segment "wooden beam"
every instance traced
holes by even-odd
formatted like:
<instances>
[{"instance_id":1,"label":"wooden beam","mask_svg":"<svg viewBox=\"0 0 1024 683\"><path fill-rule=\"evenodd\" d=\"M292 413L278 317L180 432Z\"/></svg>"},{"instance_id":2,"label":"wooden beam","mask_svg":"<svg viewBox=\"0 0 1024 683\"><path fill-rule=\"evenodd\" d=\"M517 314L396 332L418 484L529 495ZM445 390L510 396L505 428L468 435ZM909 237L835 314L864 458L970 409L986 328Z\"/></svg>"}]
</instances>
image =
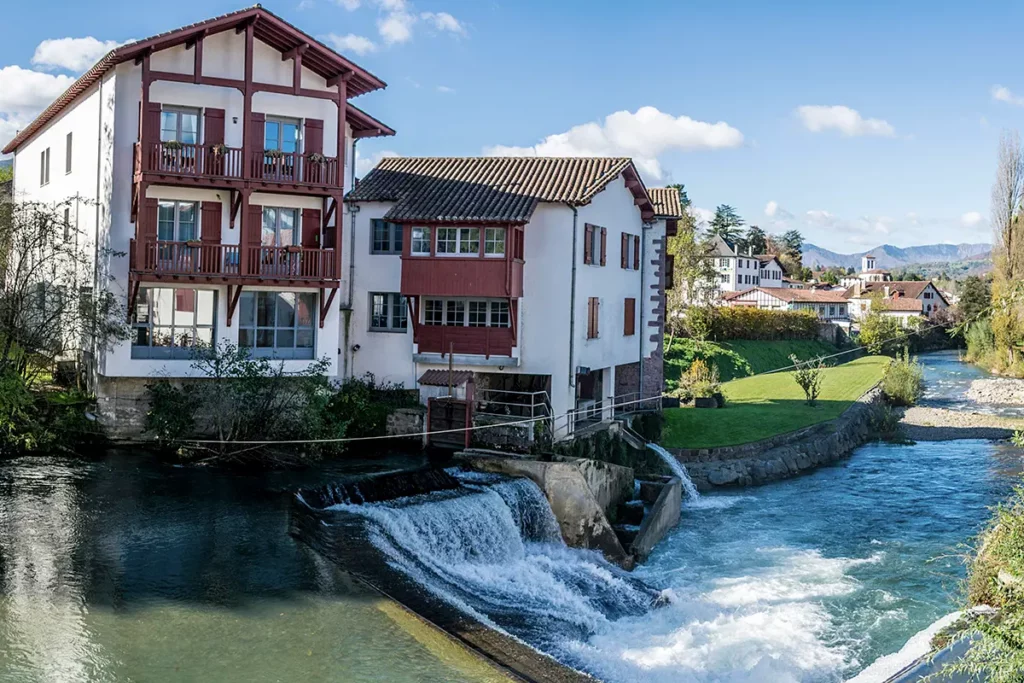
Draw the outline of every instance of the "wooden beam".
<instances>
[{"instance_id":1,"label":"wooden beam","mask_svg":"<svg viewBox=\"0 0 1024 683\"><path fill-rule=\"evenodd\" d=\"M194 57L194 83L199 84L202 80L203 54L203 37L202 33L196 42Z\"/></svg>"},{"instance_id":2,"label":"wooden beam","mask_svg":"<svg viewBox=\"0 0 1024 683\"><path fill-rule=\"evenodd\" d=\"M140 281L136 279L132 279L130 282L130 287L129 300L127 310L127 322L131 323L135 309L140 285Z\"/></svg>"},{"instance_id":3,"label":"wooden beam","mask_svg":"<svg viewBox=\"0 0 1024 683\"><path fill-rule=\"evenodd\" d=\"M327 79L326 84L329 87L333 87L339 85L340 83L347 82L355 75L355 72L350 70L331 77Z\"/></svg>"},{"instance_id":4,"label":"wooden beam","mask_svg":"<svg viewBox=\"0 0 1024 683\"><path fill-rule=\"evenodd\" d=\"M649 203L649 200L645 197L640 196L642 197L635 197L634 202L634 204L638 206L647 203Z\"/></svg>"},{"instance_id":5,"label":"wooden beam","mask_svg":"<svg viewBox=\"0 0 1024 683\"><path fill-rule=\"evenodd\" d=\"M203 40L207 35L207 30L203 29L185 42L185 49L188 50L195 46Z\"/></svg>"},{"instance_id":6,"label":"wooden beam","mask_svg":"<svg viewBox=\"0 0 1024 683\"><path fill-rule=\"evenodd\" d=\"M338 205L336 198L329 197L325 198L325 202L329 202L327 209L324 214L322 225L323 230L326 231L331 218L333 217Z\"/></svg>"},{"instance_id":7,"label":"wooden beam","mask_svg":"<svg viewBox=\"0 0 1024 683\"><path fill-rule=\"evenodd\" d=\"M298 52L293 59L293 95L300 95L302 77L302 52Z\"/></svg>"},{"instance_id":8,"label":"wooden beam","mask_svg":"<svg viewBox=\"0 0 1024 683\"><path fill-rule=\"evenodd\" d=\"M242 200L242 193L235 190L231 190L231 200L229 222L229 229L234 229L238 214L241 208Z\"/></svg>"},{"instance_id":9,"label":"wooden beam","mask_svg":"<svg viewBox=\"0 0 1024 683\"><path fill-rule=\"evenodd\" d=\"M227 327L231 327L233 317L244 285L229 285L227 287L227 300L228 307L227 310Z\"/></svg>"},{"instance_id":10,"label":"wooden beam","mask_svg":"<svg viewBox=\"0 0 1024 683\"><path fill-rule=\"evenodd\" d=\"M322 328L325 326L326 317L339 288L332 288L325 301L325 290L321 288L320 291L320 306L319 327Z\"/></svg>"},{"instance_id":11,"label":"wooden beam","mask_svg":"<svg viewBox=\"0 0 1024 683\"><path fill-rule=\"evenodd\" d=\"M282 61L287 61L296 57L299 57L307 51L309 47L309 43L304 43L282 53Z\"/></svg>"}]
</instances>

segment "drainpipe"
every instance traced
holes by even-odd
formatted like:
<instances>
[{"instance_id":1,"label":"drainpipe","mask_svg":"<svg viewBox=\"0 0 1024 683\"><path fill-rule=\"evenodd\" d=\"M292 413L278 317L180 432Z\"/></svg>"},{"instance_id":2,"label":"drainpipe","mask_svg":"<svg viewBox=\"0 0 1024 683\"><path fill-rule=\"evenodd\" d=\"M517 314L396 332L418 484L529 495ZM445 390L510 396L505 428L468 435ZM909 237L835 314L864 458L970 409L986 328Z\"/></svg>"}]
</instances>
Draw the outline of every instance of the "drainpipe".
<instances>
[{"instance_id":1,"label":"drainpipe","mask_svg":"<svg viewBox=\"0 0 1024 683\"><path fill-rule=\"evenodd\" d=\"M575 393L576 383L574 353L575 327L575 309L577 266L578 226L578 211L576 207L570 205L573 215L572 248L572 256L569 322L570 327L569 342L569 361L568 382L572 395L572 408L575 409Z\"/></svg>"},{"instance_id":2,"label":"drainpipe","mask_svg":"<svg viewBox=\"0 0 1024 683\"><path fill-rule=\"evenodd\" d=\"M638 400L643 398L644 364L644 346L645 318L644 314L646 306L645 295L645 275L647 263L646 258L646 233L652 228L652 224L645 222L642 226L641 242L640 247L640 295L638 299L639 305L639 329L638 333L639 341L639 347Z\"/></svg>"},{"instance_id":3,"label":"drainpipe","mask_svg":"<svg viewBox=\"0 0 1024 683\"><path fill-rule=\"evenodd\" d=\"M350 312L353 306L355 267L355 218L359 208L357 205L349 205L350 216L349 233L349 262L348 305ZM356 159L356 145L359 138L353 138L351 147L350 164L350 177L349 192L355 189ZM349 377L354 375L353 365L354 361L350 340L346 337L345 342L346 346L345 353L349 358L349 362L346 364L349 371ZM346 329L352 330L351 321ZM341 212L339 207L338 216L340 221Z\"/></svg>"},{"instance_id":4,"label":"drainpipe","mask_svg":"<svg viewBox=\"0 0 1024 683\"><path fill-rule=\"evenodd\" d=\"M95 302L100 294L99 288L100 284L100 249L99 240L100 236L102 171L103 113L104 108L103 89L104 78L100 77L99 81L98 90L99 108L98 117L96 183L94 239L94 258L92 292L92 301ZM90 335L92 362L89 380L94 392L98 390L99 361L98 348L95 331L94 329ZM126 299L126 309L128 304Z\"/></svg>"}]
</instances>

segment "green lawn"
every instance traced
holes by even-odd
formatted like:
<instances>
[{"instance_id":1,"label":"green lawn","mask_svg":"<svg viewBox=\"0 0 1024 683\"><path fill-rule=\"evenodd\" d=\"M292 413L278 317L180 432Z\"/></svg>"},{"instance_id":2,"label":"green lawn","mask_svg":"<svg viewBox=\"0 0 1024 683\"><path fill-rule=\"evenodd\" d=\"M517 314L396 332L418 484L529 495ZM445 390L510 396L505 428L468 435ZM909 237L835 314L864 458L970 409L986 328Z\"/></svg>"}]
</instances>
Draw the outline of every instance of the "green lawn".
<instances>
[{"instance_id":1,"label":"green lawn","mask_svg":"<svg viewBox=\"0 0 1024 683\"><path fill-rule=\"evenodd\" d=\"M722 384L728 406L719 410L686 408L665 410L666 424L661 443L666 447L689 448L706 448L741 444L796 430L820 422L835 418L881 379L884 370L890 361L887 357L869 356L824 370L820 396L815 407L805 405L802 391L788 372L738 379Z\"/></svg>"},{"instance_id":2,"label":"green lawn","mask_svg":"<svg viewBox=\"0 0 1024 683\"><path fill-rule=\"evenodd\" d=\"M665 376L669 390L674 387L682 372L687 370L694 359L699 358L709 361L718 367L721 379L725 381L773 370L791 364L790 353L803 360L835 354L838 349L833 345L817 340L790 340L772 341L732 340L725 342L696 342L689 339L675 338L671 347L665 349ZM666 335L666 345L670 339Z\"/></svg>"}]
</instances>

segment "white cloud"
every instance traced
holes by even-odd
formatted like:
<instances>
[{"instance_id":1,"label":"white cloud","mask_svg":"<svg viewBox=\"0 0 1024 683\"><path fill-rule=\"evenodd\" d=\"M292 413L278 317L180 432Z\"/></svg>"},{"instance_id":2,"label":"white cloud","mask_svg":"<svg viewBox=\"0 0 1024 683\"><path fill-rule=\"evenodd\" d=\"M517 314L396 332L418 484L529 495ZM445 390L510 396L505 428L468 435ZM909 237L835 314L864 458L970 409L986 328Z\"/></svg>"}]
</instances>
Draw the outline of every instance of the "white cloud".
<instances>
[{"instance_id":1,"label":"white cloud","mask_svg":"<svg viewBox=\"0 0 1024 683\"><path fill-rule=\"evenodd\" d=\"M398 157L402 155L390 150L383 150L372 154L368 157L364 157L357 148L356 157L356 171L357 177L363 177L384 158Z\"/></svg>"},{"instance_id":2,"label":"white cloud","mask_svg":"<svg viewBox=\"0 0 1024 683\"><path fill-rule=\"evenodd\" d=\"M693 207L691 210L696 220L698 227L703 226L710 222L714 218L715 212L709 209L697 207Z\"/></svg>"},{"instance_id":3,"label":"white cloud","mask_svg":"<svg viewBox=\"0 0 1024 683\"><path fill-rule=\"evenodd\" d=\"M349 11L353 11L359 8L361 4L361 0L333 0L337 5Z\"/></svg>"},{"instance_id":4,"label":"white cloud","mask_svg":"<svg viewBox=\"0 0 1024 683\"><path fill-rule=\"evenodd\" d=\"M984 217L980 212L972 211L963 214L960 219L961 223L964 227L970 228L978 226L984 221Z\"/></svg>"},{"instance_id":5,"label":"white cloud","mask_svg":"<svg viewBox=\"0 0 1024 683\"><path fill-rule=\"evenodd\" d=\"M669 150L711 150L737 147L743 143L743 133L724 122L709 123L682 116L676 117L646 105L635 112L619 111L607 116L603 123L591 122L575 126L563 133L550 135L536 145L526 147L501 145L485 148L484 153L490 156L627 156L632 158L640 170L657 181L665 175L658 157Z\"/></svg>"},{"instance_id":6,"label":"white cloud","mask_svg":"<svg viewBox=\"0 0 1024 683\"><path fill-rule=\"evenodd\" d=\"M412 37L412 28L416 20L414 16L402 10L398 10L390 13L377 22L378 31L386 44L390 45L403 43L409 41Z\"/></svg>"},{"instance_id":7,"label":"white cloud","mask_svg":"<svg viewBox=\"0 0 1024 683\"><path fill-rule=\"evenodd\" d=\"M449 32L464 36L466 33L465 29L459 21L449 13L445 12L434 13L430 12L425 12L420 15L421 19L433 25L433 27L439 31Z\"/></svg>"},{"instance_id":8,"label":"white cloud","mask_svg":"<svg viewBox=\"0 0 1024 683\"><path fill-rule=\"evenodd\" d=\"M17 132L27 126L35 116L68 88L76 80L69 76L44 73L12 65L0 68L0 146L4 145L15 136Z\"/></svg>"},{"instance_id":9,"label":"white cloud","mask_svg":"<svg viewBox=\"0 0 1024 683\"><path fill-rule=\"evenodd\" d=\"M895 135L895 128L885 120L872 118L864 119L858 111L845 106L837 105L833 106L805 105L797 108L796 112L804 127L811 132L822 132L830 130L835 130L846 136L876 136L891 137Z\"/></svg>"},{"instance_id":10,"label":"white cloud","mask_svg":"<svg viewBox=\"0 0 1024 683\"><path fill-rule=\"evenodd\" d=\"M313 8L315 4L313 0L300 0L300 1L296 8L299 11L304 11Z\"/></svg>"},{"instance_id":11,"label":"white cloud","mask_svg":"<svg viewBox=\"0 0 1024 683\"><path fill-rule=\"evenodd\" d=\"M383 10L390 12L401 11L405 11L408 6L406 0L376 0Z\"/></svg>"},{"instance_id":12,"label":"white cloud","mask_svg":"<svg viewBox=\"0 0 1024 683\"><path fill-rule=\"evenodd\" d=\"M770 217L774 217L779 209L777 201L771 200L766 205L764 211L765 215Z\"/></svg>"},{"instance_id":13,"label":"white cloud","mask_svg":"<svg viewBox=\"0 0 1024 683\"><path fill-rule=\"evenodd\" d=\"M368 38L354 34L339 35L331 33L323 37L323 40L331 47L340 52L352 52L358 55L364 55L373 52L377 50L377 46L373 41Z\"/></svg>"},{"instance_id":14,"label":"white cloud","mask_svg":"<svg viewBox=\"0 0 1024 683\"><path fill-rule=\"evenodd\" d=\"M442 85L438 85L436 88L437 92L442 93L448 94L455 93L455 89L447 86Z\"/></svg>"},{"instance_id":15,"label":"white cloud","mask_svg":"<svg viewBox=\"0 0 1024 683\"><path fill-rule=\"evenodd\" d=\"M1002 102L1018 106L1024 106L1024 97L1014 94L1009 88L995 84L991 89L991 96L993 100Z\"/></svg>"},{"instance_id":16,"label":"white cloud","mask_svg":"<svg viewBox=\"0 0 1024 683\"><path fill-rule=\"evenodd\" d=\"M43 41L37 46L31 61L33 65L49 68L58 68L76 72L82 72L89 68L108 52L122 44L114 40L102 41L90 36L82 38L72 38L48 39Z\"/></svg>"}]
</instances>

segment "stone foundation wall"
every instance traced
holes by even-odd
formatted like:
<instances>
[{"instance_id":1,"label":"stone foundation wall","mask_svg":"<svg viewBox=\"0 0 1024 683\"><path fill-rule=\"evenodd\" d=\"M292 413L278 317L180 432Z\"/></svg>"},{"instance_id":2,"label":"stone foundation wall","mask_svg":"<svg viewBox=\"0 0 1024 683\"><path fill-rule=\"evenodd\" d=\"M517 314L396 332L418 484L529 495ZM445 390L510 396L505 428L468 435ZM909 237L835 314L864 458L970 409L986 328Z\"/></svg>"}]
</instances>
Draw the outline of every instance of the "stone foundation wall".
<instances>
[{"instance_id":1,"label":"stone foundation wall","mask_svg":"<svg viewBox=\"0 0 1024 683\"><path fill-rule=\"evenodd\" d=\"M154 380L150 378L111 378L99 376L95 387L97 399L97 417L110 438L117 440L133 440L142 438L145 427L145 420L149 405L147 384Z\"/></svg>"},{"instance_id":2,"label":"stone foundation wall","mask_svg":"<svg viewBox=\"0 0 1024 683\"><path fill-rule=\"evenodd\" d=\"M698 489L705 490L723 486L744 486L764 483L794 476L818 466L835 462L848 454L871 437L870 421L882 399L881 390L877 387L864 395L840 416L834 420L756 442L737 446L711 449L667 449L684 465Z\"/></svg>"},{"instance_id":3,"label":"stone foundation wall","mask_svg":"<svg viewBox=\"0 0 1024 683\"><path fill-rule=\"evenodd\" d=\"M416 407L396 409L387 416L386 427L386 434L390 436L398 436L414 434L418 435L425 431L426 407L421 405ZM416 439L423 439L419 435Z\"/></svg>"},{"instance_id":4,"label":"stone foundation wall","mask_svg":"<svg viewBox=\"0 0 1024 683\"><path fill-rule=\"evenodd\" d=\"M534 433L535 423L497 426L487 429L478 429L471 433L471 442L473 446L498 450L522 453L529 452L534 440ZM523 419L510 416L484 415L473 415L473 426L490 425L498 425Z\"/></svg>"}]
</instances>

